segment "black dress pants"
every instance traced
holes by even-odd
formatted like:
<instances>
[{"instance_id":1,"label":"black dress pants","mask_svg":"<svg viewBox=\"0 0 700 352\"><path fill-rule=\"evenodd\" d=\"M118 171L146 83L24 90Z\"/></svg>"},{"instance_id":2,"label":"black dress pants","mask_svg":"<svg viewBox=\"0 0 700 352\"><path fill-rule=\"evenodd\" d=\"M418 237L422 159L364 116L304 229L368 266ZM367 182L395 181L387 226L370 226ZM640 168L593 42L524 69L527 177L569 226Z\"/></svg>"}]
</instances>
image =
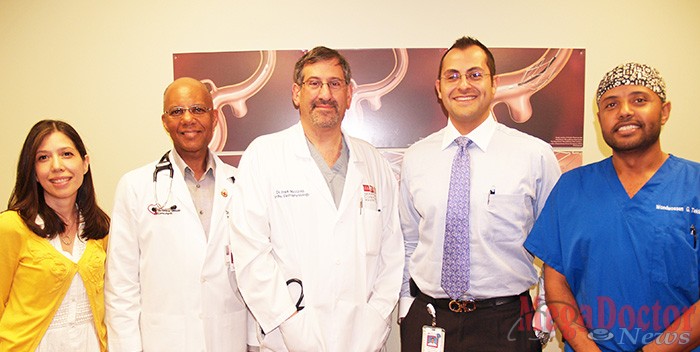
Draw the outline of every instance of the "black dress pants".
<instances>
[{"instance_id":1,"label":"black dress pants","mask_svg":"<svg viewBox=\"0 0 700 352\"><path fill-rule=\"evenodd\" d=\"M530 352L540 352L542 347L532 328L533 308L529 294L525 293L518 300L493 307L479 308L471 312L455 313L444 307L435 306L436 312L436 325L445 329L445 351L453 352L457 351ZM427 311L426 306L428 302L423 295L419 295L414 301L408 313L401 323L400 330L402 352L421 352L422 326L432 324L432 318Z\"/></svg>"}]
</instances>

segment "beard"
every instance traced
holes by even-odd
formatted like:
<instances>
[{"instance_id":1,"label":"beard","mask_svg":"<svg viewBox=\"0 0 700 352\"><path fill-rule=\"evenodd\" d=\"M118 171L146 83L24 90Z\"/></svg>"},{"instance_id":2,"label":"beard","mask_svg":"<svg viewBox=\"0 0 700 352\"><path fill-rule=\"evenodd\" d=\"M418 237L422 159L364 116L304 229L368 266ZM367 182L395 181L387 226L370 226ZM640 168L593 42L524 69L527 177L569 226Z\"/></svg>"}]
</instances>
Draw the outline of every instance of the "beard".
<instances>
[{"instance_id":1,"label":"beard","mask_svg":"<svg viewBox=\"0 0 700 352\"><path fill-rule=\"evenodd\" d=\"M310 117L313 125L320 128L331 128L335 127L340 123L341 117L339 111L337 102L334 100L323 100L319 99L319 103L332 106L334 110L322 110L320 111L316 109L316 101L312 106Z\"/></svg>"},{"instance_id":2,"label":"beard","mask_svg":"<svg viewBox=\"0 0 700 352\"><path fill-rule=\"evenodd\" d=\"M660 137L661 127L660 119L659 122L652 125L643 126L642 131L642 135L637 138L628 140L626 139L616 138L611 134L602 134L605 141L611 148L615 152L622 153L636 151L643 151L658 143Z\"/></svg>"}]
</instances>

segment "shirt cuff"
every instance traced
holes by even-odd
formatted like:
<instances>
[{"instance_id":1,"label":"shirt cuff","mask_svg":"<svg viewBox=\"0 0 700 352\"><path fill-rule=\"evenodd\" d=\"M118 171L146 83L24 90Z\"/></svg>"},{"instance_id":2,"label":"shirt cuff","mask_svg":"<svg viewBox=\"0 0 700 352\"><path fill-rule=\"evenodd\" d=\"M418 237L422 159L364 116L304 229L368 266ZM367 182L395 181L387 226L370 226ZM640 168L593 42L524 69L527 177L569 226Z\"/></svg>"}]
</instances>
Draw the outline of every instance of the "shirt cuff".
<instances>
[{"instance_id":1,"label":"shirt cuff","mask_svg":"<svg viewBox=\"0 0 700 352\"><path fill-rule=\"evenodd\" d=\"M399 319L404 318L407 314L412 304L415 299L414 297L401 297L399 301Z\"/></svg>"}]
</instances>

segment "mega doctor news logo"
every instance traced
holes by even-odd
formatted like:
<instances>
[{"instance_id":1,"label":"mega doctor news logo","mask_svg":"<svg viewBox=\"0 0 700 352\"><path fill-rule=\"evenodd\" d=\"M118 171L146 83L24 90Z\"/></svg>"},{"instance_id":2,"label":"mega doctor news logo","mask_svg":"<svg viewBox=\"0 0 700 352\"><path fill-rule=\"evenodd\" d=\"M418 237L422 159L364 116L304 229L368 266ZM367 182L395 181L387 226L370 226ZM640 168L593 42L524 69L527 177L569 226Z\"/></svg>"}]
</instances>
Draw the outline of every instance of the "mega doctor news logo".
<instances>
[{"instance_id":1,"label":"mega doctor news logo","mask_svg":"<svg viewBox=\"0 0 700 352\"><path fill-rule=\"evenodd\" d=\"M554 326L552 316L557 317L561 325L569 324L578 325L577 319L582 318L588 331L587 337L597 342L602 342L611 340L620 345L632 345L647 344L655 340L661 344L688 344L690 340L691 323L689 317L681 317L687 310L694 310L693 307L662 306L657 302L650 306L646 305L635 308L629 305L617 305L611 297L602 296L597 299L595 307L588 305L580 305L578 313L575 308L564 302L549 302L549 306L543 302L536 304L535 311L522 315L521 320L511 331L524 329L523 323L534 321L535 325L548 331L559 330L563 335L563 339L572 339L576 333L573 329L562 329ZM668 330L667 334L662 334L664 330ZM550 308L553 304L557 308Z\"/></svg>"}]
</instances>

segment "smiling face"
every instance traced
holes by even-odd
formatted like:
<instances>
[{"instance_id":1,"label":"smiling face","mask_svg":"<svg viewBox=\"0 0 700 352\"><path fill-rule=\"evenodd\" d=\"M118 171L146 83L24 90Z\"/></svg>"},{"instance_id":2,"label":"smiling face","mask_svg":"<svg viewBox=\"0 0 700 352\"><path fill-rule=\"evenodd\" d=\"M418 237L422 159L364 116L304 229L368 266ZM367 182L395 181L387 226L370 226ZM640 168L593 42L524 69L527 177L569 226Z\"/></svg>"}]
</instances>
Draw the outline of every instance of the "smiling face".
<instances>
[{"instance_id":1,"label":"smiling face","mask_svg":"<svg viewBox=\"0 0 700 352\"><path fill-rule=\"evenodd\" d=\"M82 184L85 173L87 173L89 165L89 159L88 155L81 156L72 140L63 133L56 131L47 136L39 146L34 159L36 179L43 189L45 202L52 208L56 210L60 203L71 204L75 203L78 190Z\"/></svg>"},{"instance_id":2,"label":"smiling face","mask_svg":"<svg viewBox=\"0 0 700 352\"><path fill-rule=\"evenodd\" d=\"M164 98L164 112L162 116L162 122L165 129L171 137L175 149L179 155L187 160L191 157L201 157L205 158L208 153L208 146L213 136L213 132L217 123L218 111L210 110L202 114L194 114L190 111L192 106L201 106L211 110L213 106L211 97L205 86L200 82L191 78L181 78L172 83L166 90ZM167 112L171 111L176 107L188 108L179 116L172 116Z\"/></svg>"},{"instance_id":3,"label":"smiling face","mask_svg":"<svg viewBox=\"0 0 700 352\"><path fill-rule=\"evenodd\" d=\"M346 111L350 107L352 96L352 87L346 83L344 72L337 59L331 59L305 65L302 70L303 85L295 83L293 87L293 103L299 108L302 125L306 128L323 129L330 129L339 128ZM312 81L321 82L320 86L315 86L306 83ZM341 85L333 88L329 82L339 83Z\"/></svg>"},{"instance_id":4,"label":"smiling face","mask_svg":"<svg viewBox=\"0 0 700 352\"><path fill-rule=\"evenodd\" d=\"M463 49L452 49L444 57L440 74L441 78L434 83L439 97L453 124L462 134L466 134L478 126L489 116L490 108L496 89L496 82L491 75L487 63L487 55L480 47L473 45ZM478 72L482 73L483 78L477 81L467 80L467 74L472 74ZM456 73L463 75L457 81L449 82L444 77Z\"/></svg>"},{"instance_id":5,"label":"smiling face","mask_svg":"<svg viewBox=\"0 0 700 352\"><path fill-rule=\"evenodd\" d=\"M604 140L615 152L643 152L652 148L660 148L659 139L661 128L668 120L671 107L670 102L662 102L658 95L648 88L643 86L629 85L624 85L610 89L603 94L600 99L598 116Z\"/></svg>"}]
</instances>

